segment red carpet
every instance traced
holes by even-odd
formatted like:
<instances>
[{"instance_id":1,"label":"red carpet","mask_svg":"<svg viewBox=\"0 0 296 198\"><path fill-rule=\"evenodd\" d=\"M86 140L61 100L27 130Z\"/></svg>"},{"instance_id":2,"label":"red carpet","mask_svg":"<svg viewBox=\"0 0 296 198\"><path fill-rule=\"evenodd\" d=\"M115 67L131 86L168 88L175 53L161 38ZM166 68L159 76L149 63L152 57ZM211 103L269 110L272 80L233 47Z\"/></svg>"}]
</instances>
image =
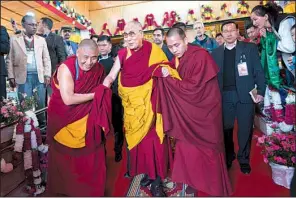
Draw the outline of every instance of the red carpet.
<instances>
[{"instance_id":1,"label":"red carpet","mask_svg":"<svg viewBox=\"0 0 296 198\"><path fill-rule=\"evenodd\" d=\"M256 142L253 140L252 144L251 159L251 163L252 171L250 175L245 175L241 173L238 162L235 160L232 167L229 172L234 192L233 196L264 196L269 197L273 196L280 197L289 196L289 190L283 187L276 185L273 181L271 177L271 170L268 164L265 164L261 155L261 148L256 146ZM126 171L126 151L123 147L123 160L119 163L114 163L113 140L112 136L107 139L107 179L106 192L105 196L117 196L121 197L126 195L131 181L123 176ZM199 192L197 196L207 196L205 193ZM261 135L261 131L255 130L254 134ZM234 139L236 143L237 141L236 132ZM236 152L238 149L236 144L236 146Z\"/></svg>"}]
</instances>

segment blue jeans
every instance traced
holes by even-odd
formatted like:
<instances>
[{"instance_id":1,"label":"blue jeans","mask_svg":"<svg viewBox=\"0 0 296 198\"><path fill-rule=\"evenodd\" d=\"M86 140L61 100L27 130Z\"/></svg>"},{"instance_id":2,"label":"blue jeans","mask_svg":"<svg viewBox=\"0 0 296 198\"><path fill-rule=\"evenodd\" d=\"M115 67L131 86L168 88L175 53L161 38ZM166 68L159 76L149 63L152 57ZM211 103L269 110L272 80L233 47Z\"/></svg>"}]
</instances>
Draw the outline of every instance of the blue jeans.
<instances>
[{"instance_id":1,"label":"blue jeans","mask_svg":"<svg viewBox=\"0 0 296 198\"><path fill-rule=\"evenodd\" d=\"M24 93L29 97L33 96L33 90L36 89L37 91L37 105L36 110L41 109L45 107L45 96L46 90L45 85L44 83L40 83L38 78L38 74L37 73L35 74L27 74L27 76L25 84L19 84L18 87L17 92L18 90L18 96L21 103L23 101L23 97L22 94ZM45 119L45 115L41 115L37 117L40 119Z\"/></svg>"}]
</instances>

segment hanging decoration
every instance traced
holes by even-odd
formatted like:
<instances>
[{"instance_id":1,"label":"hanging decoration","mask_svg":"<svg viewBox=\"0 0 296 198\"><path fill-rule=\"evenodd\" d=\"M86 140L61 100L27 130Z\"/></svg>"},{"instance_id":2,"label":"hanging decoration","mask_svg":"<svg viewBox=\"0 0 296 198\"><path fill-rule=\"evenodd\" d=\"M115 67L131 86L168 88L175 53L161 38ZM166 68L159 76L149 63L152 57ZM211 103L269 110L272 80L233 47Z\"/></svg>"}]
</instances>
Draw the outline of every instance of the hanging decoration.
<instances>
[{"instance_id":1,"label":"hanging decoration","mask_svg":"<svg viewBox=\"0 0 296 198\"><path fill-rule=\"evenodd\" d=\"M195 14L193 9L189 9L188 13L187 18L186 24L189 25L187 24L192 24L197 21Z\"/></svg>"},{"instance_id":2,"label":"hanging decoration","mask_svg":"<svg viewBox=\"0 0 296 198\"><path fill-rule=\"evenodd\" d=\"M117 25L115 33L114 31L114 36L120 34L118 35L122 35L124 30L124 28L126 24L124 19L120 19L117 21Z\"/></svg>"},{"instance_id":3,"label":"hanging decoration","mask_svg":"<svg viewBox=\"0 0 296 198\"><path fill-rule=\"evenodd\" d=\"M49 1L41 1L44 3L52 6L57 10L65 14L68 17L73 19L72 24L75 25L75 23L78 23L82 25L86 28L88 29L92 29L93 28L89 27L91 23L89 19L88 19L83 15L77 13L74 8L70 8L66 6L63 0L51 0Z\"/></svg>"},{"instance_id":4,"label":"hanging decoration","mask_svg":"<svg viewBox=\"0 0 296 198\"><path fill-rule=\"evenodd\" d=\"M170 14L170 27L172 27L176 22L180 22L181 20L181 16L180 18L179 13L178 15L176 11L171 11Z\"/></svg>"},{"instance_id":5,"label":"hanging decoration","mask_svg":"<svg viewBox=\"0 0 296 198\"><path fill-rule=\"evenodd\" d=\"M233 16L229 10L226 3L225 3L221 5L220 12L220 16L215 18L217 19L215 20L218 20L222 18L224 18L224 12L227 16L228 17L232 17Z\"/></svg>"},{"instance_id":6,"label":"hanging decoration","mask_svg":"<svg viewBox=\"0 0 296 198\"><path fill-rule=\"evenodd\" d=\"M165 12L163 16L162 27L171 27L170 19L169 14L168 12Z\"/></svg>"},{"instance_id":7,"label":"hanging decoration","mask_svg":"<svg viewBox=\"0 0 296 198\"><path fill-rule=\"evenodd\" d=\"M211 6L207 5L201 5L201 16L204 21L208 21L212 19L215 19L216 18L214 14L213 13L213 8L212 10Z\"/></svg>"},{"instance_id":8,"label":"hanging decoration","mask_svg":"<svg viewBox=\"0 0 296 198\"><path fill-rule=\"evenodd\" d=\"M142 29L144 30L145 29L152 30L154 26L155 27L159 27L159 26L155 20L155 18L153 14L147 14L145 18L145 20L144 25Z\"/></svg>"},{"instance_id":9,"label":"hanging decoration","mask_svg":"<svg viewBox=\"0 0 296 198\"><path fill-rule=\"evenodd\" d=\"M15 133L14 158L19 160L21 155L23 155L25 175L26 179L26 189L28 193L35 196L44 192L46 187L42 185L42 178L46 172L41 172L40 168L41 168L39 155L41 155L40 153L46 154L48 151L48 145L43 145L42 140L40 129L38 128L39 124L36 116L33 111L28 111L24 113L27 115L19 121L16 127Z\"/></svg>"},{"instance_id":10,"label":"hanging decoration","mask_svg":"<svg viewBox=\"0 0 296 198\"><path fill-rule=\"evenodd\" d=\"M251 12L251 10L249 4L245 1L239 1L238 4L237 14L246 15L246 14L250 14Z\"/></svg>"},{"instance_id":11,"label":"hanging decoration","mask_svg":"<svg viewBox=\"0 0 296 198\"><path fill-rule=\"evenodd\" d=\"M106 31L108 35L108 36L112 36L112 35L108 27L108 24L106 23L104 23L102 29L101 34L100 32L100 36L104 34Z\"/></svg>"}]
</instances>

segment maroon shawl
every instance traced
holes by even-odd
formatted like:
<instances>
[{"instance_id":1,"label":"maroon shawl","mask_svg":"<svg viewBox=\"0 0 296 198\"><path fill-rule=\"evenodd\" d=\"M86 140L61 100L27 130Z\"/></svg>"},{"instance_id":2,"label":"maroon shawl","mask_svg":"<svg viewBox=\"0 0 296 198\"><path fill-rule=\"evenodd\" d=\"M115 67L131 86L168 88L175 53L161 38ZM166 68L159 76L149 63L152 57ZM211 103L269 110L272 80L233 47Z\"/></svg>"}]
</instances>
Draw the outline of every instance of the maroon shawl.
<instances>
[{"instance_id":1,"label":"maroon shawl","mask_svg":"<svg viewBox=\"0 0 296 198\"><path fill-rule=\"evenodd\" d=\"M180 60L180 63L177 69L182 81L177 80L170 77L166 78L158 78L157 82L158 94L160 98L160 106L163 117L164 125L164 129L167 135L171 136L183 141L188 142L194 145L202 145L206 147L222 150L223 148L222 118L221 97L218 85L217 72L218 74L218 68L214 61L208 52L200 47L188 45L188 48L184 55Z\"/></svg>"},{"instance_id":2,"label":"maroon shawl","mask_svg":"<svg viewBox=\"0 0 296 198\"><path fill-rule=\"evenodd\" d=\"M95 92L95 96L93 100L85 103L74 105L65 105L63 101L59 90L55 83L58 83L57 76L57 71L53 77L52 84L53 93L49 104L48 111L47 139L48 143L52 144L58 149L67 153L78 155L93 152L102 142L101 135L101 129L104 128L106 133L112 130L111 119L111 99L112 91L101 84L104 79L105 75L103 66L98 63L89 71L85 72L79 68L79 76L77 80L75 78L76 72L75 65L76 57L72 56L63 62L71 72L74 82L74 92L82 94ZM54 140L54 136L64 127L86 116L88 113L89 115L87 122L86 145L84 148L76 149L69 148L58 143Z\"/></svg>"}]
</instances>

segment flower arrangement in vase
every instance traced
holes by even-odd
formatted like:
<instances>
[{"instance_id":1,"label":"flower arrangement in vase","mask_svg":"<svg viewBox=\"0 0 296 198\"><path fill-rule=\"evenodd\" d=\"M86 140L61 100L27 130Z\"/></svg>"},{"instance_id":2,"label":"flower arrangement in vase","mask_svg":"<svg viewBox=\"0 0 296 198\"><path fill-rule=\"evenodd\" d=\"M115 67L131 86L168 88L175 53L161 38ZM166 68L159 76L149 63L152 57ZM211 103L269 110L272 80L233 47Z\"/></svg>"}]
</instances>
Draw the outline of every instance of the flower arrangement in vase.
<instances>
[{"instance_id":1,"label":"flower arrangement in vase","mask_svg":"<svg viewBox=\"0 0 296 198\"><path fill-rule=\"evenodd\" d=\"M267 136L266 135L260 136L262 137L254 136L257 140L257 146L263 147L262 153L263 155L263 159L265 163L269 163L272 169L272 177L275 183L285 187L289 189L292 178L294 172L294 168L296 164L296 155L295 157L296 149L296 132L291 132L289 133L273 133Z\"/></svg>"}]
</instances>

